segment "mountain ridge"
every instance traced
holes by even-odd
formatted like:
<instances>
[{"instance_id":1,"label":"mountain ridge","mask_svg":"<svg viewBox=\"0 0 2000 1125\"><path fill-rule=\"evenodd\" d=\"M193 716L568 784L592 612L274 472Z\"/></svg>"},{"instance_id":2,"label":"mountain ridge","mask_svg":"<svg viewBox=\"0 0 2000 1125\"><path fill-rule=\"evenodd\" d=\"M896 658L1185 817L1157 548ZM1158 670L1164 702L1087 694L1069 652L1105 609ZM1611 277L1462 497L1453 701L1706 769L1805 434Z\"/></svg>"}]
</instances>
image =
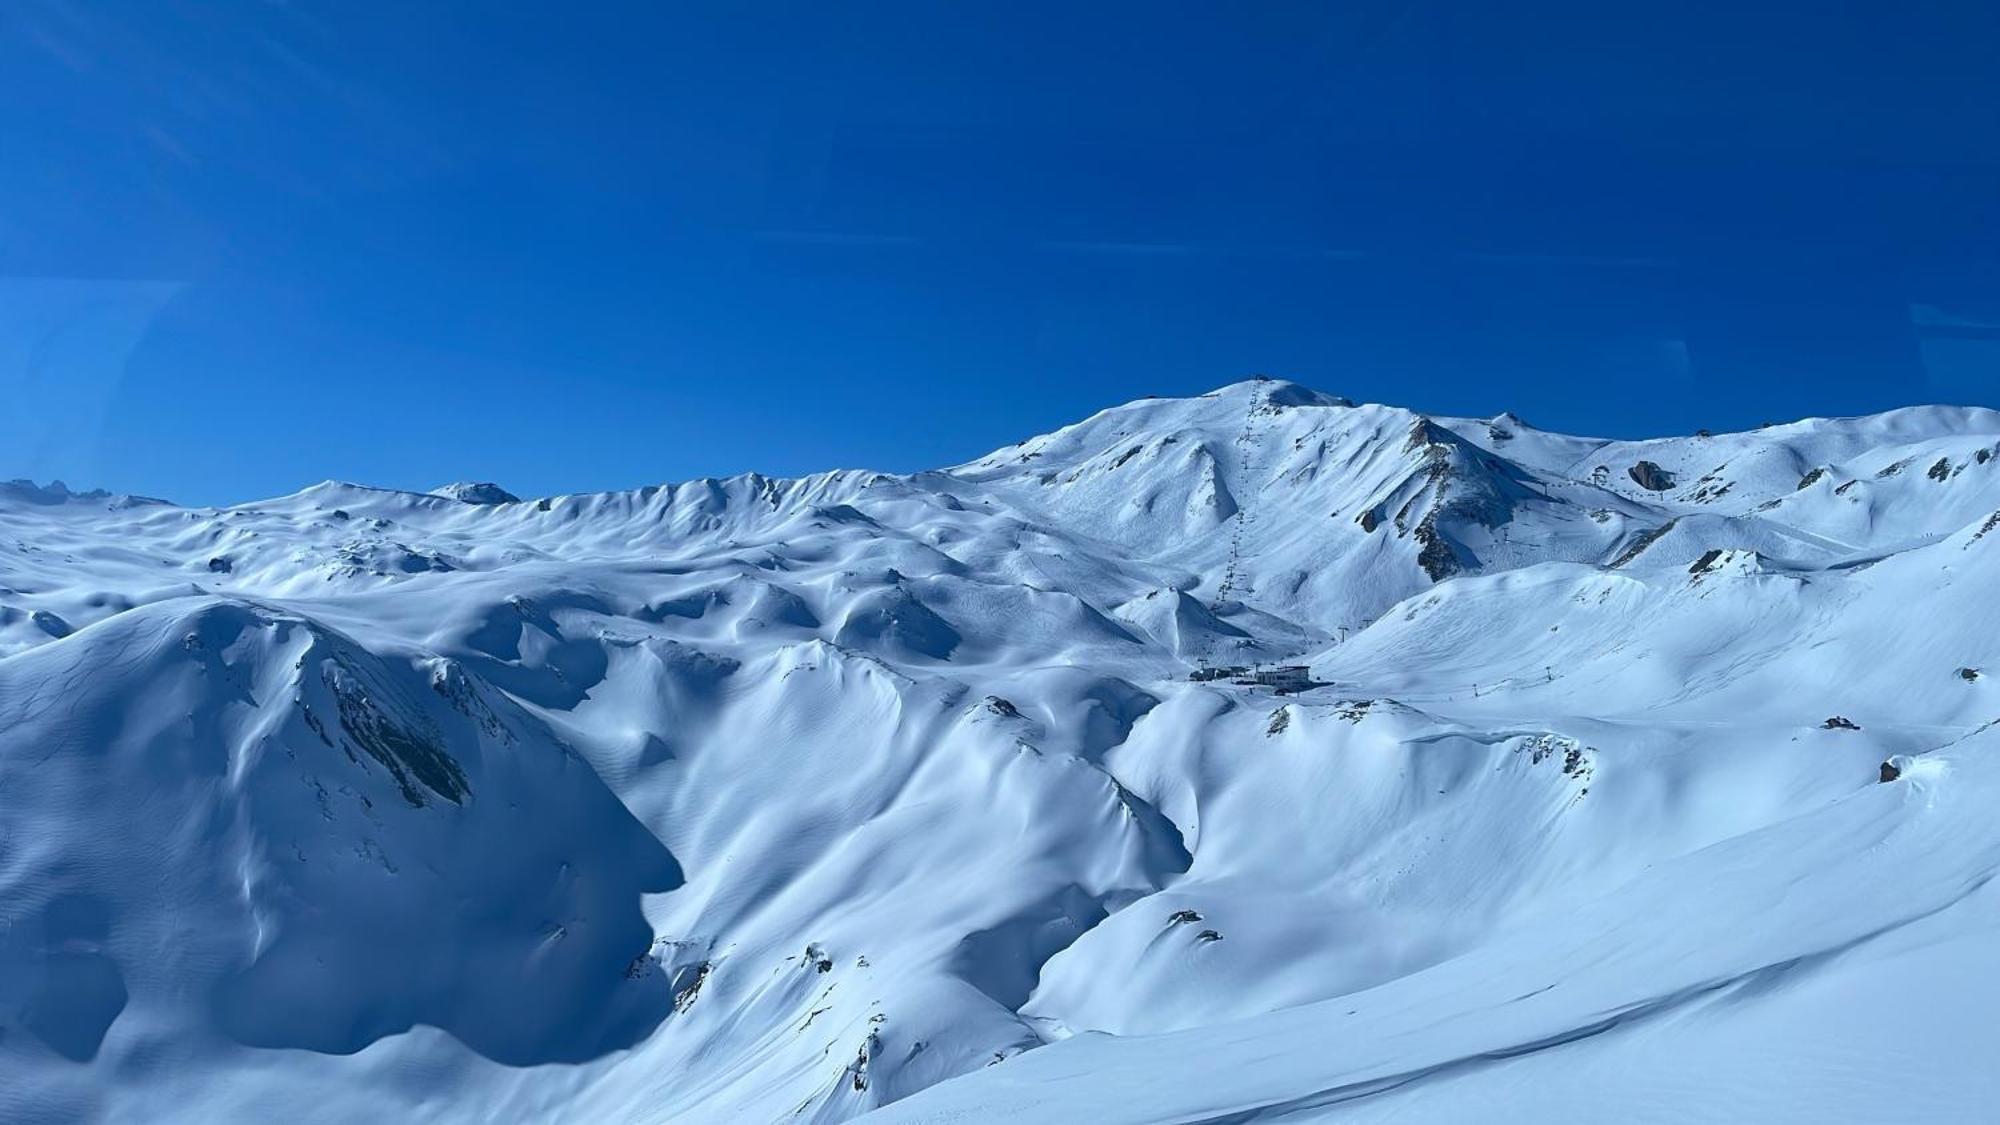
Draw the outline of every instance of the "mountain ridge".
<instances>
[{"instance_id":1,"label":"mountain ridge","mask_svg":"<svg viewBox=\"0 0 2000 1125\"><path fill-rule=\"evenodd\" d=\"M1628 443L1358 404L1274 379L1136 401L956 466L904 475L841 469L785 480L752 473L606 493L502 501L476 481L461 497L329 483L226 509L123 502L111 495L0 488L0 1116L21 1120L409 1116L468 1120L1460 1119L1496 1107L1604 1118L1656 1103L1698 1118L1720 1105L1838 1119L1813 1082L1845 1041L1926 1068L1898 1052L1951 984L1994 968L1999 832L1979 813L1999 791L1981 755L2000 719L2000 656L1985 610L2000 589L2000 412L1912 410ZM1978 1048L2000 1047L1970 1016L1925 1089L1841 1086L1853 1119L1948 1118L1990 1087ZM1705 1043L1756 1042L1800 1113L1761 1100L1754 1076ZM1664 1102L1631 1080L1635 1057L1684 1058ZM1896 934L1942 946L1951 972L1933 979ZM1867 983L1871 965L1914 982L1892 995ZM1851 992L1860 1014L1830 1020L1825 1005Z\"/></svg>"}]
</instances>

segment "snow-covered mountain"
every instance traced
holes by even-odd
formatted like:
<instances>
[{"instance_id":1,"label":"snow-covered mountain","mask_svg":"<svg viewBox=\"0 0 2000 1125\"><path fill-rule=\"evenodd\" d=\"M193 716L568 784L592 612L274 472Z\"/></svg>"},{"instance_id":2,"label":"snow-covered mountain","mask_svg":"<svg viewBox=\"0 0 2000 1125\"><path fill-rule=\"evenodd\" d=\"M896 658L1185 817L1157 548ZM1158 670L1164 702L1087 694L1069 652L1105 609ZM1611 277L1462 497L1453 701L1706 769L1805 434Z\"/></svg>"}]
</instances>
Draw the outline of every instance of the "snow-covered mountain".
<instances>
[{"instance_id":1,"label":"snow-covered mountain","mask_svg":"<svg viewBox=\"0 0 2000 1125\"><path fill-rule=\"evenodd\" d=\"M2000 411L1936 407L1632 443L1553 435L1514 417L1442 419L1258 379L1189 399L1143 399L949 470L717 480L524 501L487 482L411 494L329 482L271 501L213 510L21 482L0 485L0 1120L9 1120L909 1121L1986 1120L2000 1089L1991 1011L2000 983Z\"/></svg>"}]
</instances>

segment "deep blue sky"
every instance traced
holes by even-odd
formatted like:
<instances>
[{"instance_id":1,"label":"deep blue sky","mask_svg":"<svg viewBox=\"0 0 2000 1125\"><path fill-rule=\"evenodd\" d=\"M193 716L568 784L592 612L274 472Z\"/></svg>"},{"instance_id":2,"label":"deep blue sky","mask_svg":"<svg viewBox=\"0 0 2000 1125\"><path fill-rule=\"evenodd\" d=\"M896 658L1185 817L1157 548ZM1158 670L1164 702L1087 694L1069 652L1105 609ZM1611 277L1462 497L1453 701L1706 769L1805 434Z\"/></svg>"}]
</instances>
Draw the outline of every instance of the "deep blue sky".
<instances>
[{"instance_id":1,"label":"deep blue sky","mask_svg":"<svg viewBox=\"0 0 2000 1125\"><path fill-rule=\"evenodd\" d=\"M1481 416L1510 408L1545 427L1629 437L1934 400L2000 404L2000 5L1768 2L1164 4L192 3L20 0L0 12L0 472L214 503L275 494L330 476L411 488L474 476L537 495L736 472L948 464L1140 394L1183 394L1265 371L1357 398Z\"/></svg>"}]
</instances>

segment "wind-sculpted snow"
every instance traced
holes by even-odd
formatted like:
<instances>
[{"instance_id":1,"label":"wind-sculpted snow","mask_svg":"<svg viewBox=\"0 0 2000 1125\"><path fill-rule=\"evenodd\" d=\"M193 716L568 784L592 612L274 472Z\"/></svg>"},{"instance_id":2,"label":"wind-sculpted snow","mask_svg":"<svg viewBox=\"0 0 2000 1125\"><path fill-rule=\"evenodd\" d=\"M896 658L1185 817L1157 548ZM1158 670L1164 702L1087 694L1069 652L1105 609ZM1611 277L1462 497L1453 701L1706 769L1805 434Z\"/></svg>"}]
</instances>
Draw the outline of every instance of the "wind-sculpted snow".
<instances>
[{"instance_id":1,"label":"wind-sculpted snow","mask_svg":"<svg viewBox=\"0 0 2000 1125\"><path fill-rule=\"evenodd\" d=\"M1982 1119L1993 1098L1995 960L2000 642L2000 413L1940 407L1632 443L1551 435L1516 417L1440 419L1259 380L1188 400L1145 399L949 470L698 481L599 495L523 499L484 481L413 494L329 482L284 498L212 510L20 482L0 486L0 1119L732 1121L1013 1121Z\"/></svg>"},{"instance_id":2,"label":"wind-sculpted snow","mask_svg":"<svg viewBox=\"0 0 2000 1125\"><path fill-rule=\"evenodd\" d=\"M99 1055L107 1031L130 1024L143 1049L170 1057L217 1043L348 1053L421 1022L446 1028L475 1051L513 1065L588 1058L641 1039L666 1012L665 988L634 989L618 970L650 943L638 896L680 883L675 860L542 725L444 660L373 654L322 625L240 600L191 597L131 610L69 639L8 658L0 722L6 738L8 981L25 986L21 1026L50 1051L81 1063ZM118 1005L72 1002L79 965L88 965L90 998L120 993Z\"/></svg>"}]
</instances>

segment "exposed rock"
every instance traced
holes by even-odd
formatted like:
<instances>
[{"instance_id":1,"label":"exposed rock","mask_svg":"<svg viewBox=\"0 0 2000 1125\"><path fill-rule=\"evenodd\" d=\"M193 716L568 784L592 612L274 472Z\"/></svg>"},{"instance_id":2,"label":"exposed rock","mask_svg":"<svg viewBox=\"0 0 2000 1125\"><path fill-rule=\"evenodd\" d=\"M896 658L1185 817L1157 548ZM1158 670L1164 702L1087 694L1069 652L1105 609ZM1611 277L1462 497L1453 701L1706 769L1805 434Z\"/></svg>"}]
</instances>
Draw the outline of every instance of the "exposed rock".
<instances>
[{"instance_id":1,"label":"exposed rock","mask_svg":"<svg viewBox=\"0 0 2000 1125\"><path fill-rule=\"evenodd\" d=\"M1887 783L1895 781L1902 775L1901 769L1890 760L1885 760L1879 766L1879 783Z\"/></svg>"},{"instance_id":2,"label":"exposed rock","mask_svg":"<svg viewBox=\"0 0 2000 1125\"><path fill-rule=\"evenodd\" d=\"M1204 918L1199 912L1192 909L1181 909L1170 915L1169 924L1189 924L1199 922Z\"/></svg>"},{"instance_id":3,"label":"exposed rock","mask_svg":"<svg viewBox=\"0 0 2000 1125\"><path fill-rule=\"evenodd\" d=\"M1594 773L1594 767L1590 756L1596 752L1594 747L1586 746L1571 738L1545 733L1528 738L1522 745L1529 751L1531 764L1539 765L1560 755L1560 770L1566 776L1585 786L1583 792L1588 792L1587 786Z\"/></svg>"},{"instance_id":4,"label":"exposed rock","mask_svg":"<svg viewBox=\"0 0 2000 1125\"><path fill-rule=\"evenodd\" d=\"M1708 478L1704 478L1704 483L1701 483L1687 499L1697 503L1711 503L1729 493L1733 487L1733 482L1721 482Z\"/></svg>"},{"instance_id":5,"label":"exposed rock","mask_svg":"<svg viewBox=\"0 0 2000 1125\"><path fill-rule=\"evenodd\" d=\"M692 1006L698 997L702 987L712 971L712 963L705 959L676 978L673 1004L675 1011L684 1013Z\"/></svg>"},{"instance_id":6,"label":"exposed rock","mask_svg":"<svg viewBox=\"0 0 2000 1125\"><path fill-rule=\"evenodd\" d=\"M857 1092L865 1091L868 1086L868 1072L871 1059L880 1049L881 1041L876 1031L871 1030L864 1039L858 1050L856 1060L851 1066L852 1078L852 1089ZM880 1023L879 1015L870 1022Z\"/></svg>"},{"instance_id":7,"label":"exposed rock","mask_svg":"<svg viewBox=\"0 0 2000 1125\"><path fill-rule=\"evenodd\" d=\"M367 685L367 678L357 663L337 651L322 672L322 679L335 698L340 726L352 748L356 746L388 770L409 805L420 808L426 806L425 790L458 805L470 793L465 774L443 745L441 735L424 715L397 719L384 709Z\"/></svg>"},{"instance_id":8,"label":"exposed rock","mask_svg":"<svg viewBox=\"0 0 2000 1125\"><path fill-rule=\"evenodd\" d=\"M1289 707L1282 706L1272 711L1267 728L1267 736L1275 736L1282 733L1288 728L1290 720L1290 711Z\"/></svg>"},{"instance_id":9,"label":"exposed rock","mask_svg":"<svg viewBox=\"0 0 2000 1125\"><path fill-rule=\"evenodd\" d=\"M1417 561L1419 565L1433 581L1440 581L1459 571L1462 565L1456 553L1435 527L1436 512L1432 511L1420 522L1415 531L1415 536L1421 545Z\"/></svg>"},{"instance_id":10,"label":"exposed rock","mask_svg":"<svg viewBox=\"0 0 2000 1125\"><path fill-rule=\"evenodd\" d=\"M1335 713L1337 717L1357 724L1365 718L1373 704L1374 700L1360 700L1338 707Z\"/></svg>"},{"instance_id":11,"label":"exposed rock","mask_svg":"<svg viewBox=\"0 0 2000 1125\"><path fill-rule=\"evenodd\" d=\"M1822 723L1822 729L1832 730L1836 729L1856 731L1861 729L1858 725L1843 716L1836 715L1828 718Z\"/></svg>"},{"instance_id":12,"label":"exposed rock","mask_svg":"<svg viewBox=\"0 0 2000 1125\"><path fill-rule=\"evenodd\" d=\"M831 971L833 964L832 960L818 943L810 943L806 949L803 962L805 966L813 968L818 972L823 974Z\"/></svg>"},{"instance_id":13,"label":"exposed rock","mask_svg":"<svg viewBox=\"0 0 2000 1125\"><path fill-rule=\"evenodd\" d=\"M1635 559L1656 541L1673 529L1679 520L1673 519L1658 527L1649 529L1638 534L1631 543L1610 565L1613 568L1621 567Z\"/></svg>"},{"instance_id":14,"label":"exposed rock","mask_svg":"<svg viewBox=\"0 0 2000 1125\"><path fill-rule=\"evenodd\" d=\"M68 636L74 631L72 626L62 617L46 610L36 609L28 615L30 623L50 637L60 639Z\"/></svg>"},{"instance_id":15,"label":"exposed rock","mask_svg":"<svg viewBox=\"0 0 2000 1125\"><path fill-rule=\"evenodd\" d=\"M1421 417L1413 422L1406 435L1405 452L1413 452L1428 446L1446 446L1448 441L1443 430L1429 419Z\"/></svg>"},{"instance_id":16,"label":"exposed rock","mask_svg":"<svg viewBox=\"0 0 2000 1125\"><path fill-rule=\"evenodd\" d=\"M1641 487L1653 491L1665 491L1674 487L1675 481L1674 475L1653 462L1642 459L1627 470L1632 480Z\"/></svg>"}]
</instances>

